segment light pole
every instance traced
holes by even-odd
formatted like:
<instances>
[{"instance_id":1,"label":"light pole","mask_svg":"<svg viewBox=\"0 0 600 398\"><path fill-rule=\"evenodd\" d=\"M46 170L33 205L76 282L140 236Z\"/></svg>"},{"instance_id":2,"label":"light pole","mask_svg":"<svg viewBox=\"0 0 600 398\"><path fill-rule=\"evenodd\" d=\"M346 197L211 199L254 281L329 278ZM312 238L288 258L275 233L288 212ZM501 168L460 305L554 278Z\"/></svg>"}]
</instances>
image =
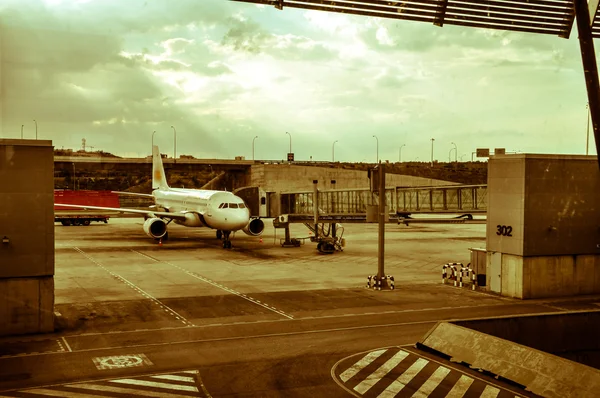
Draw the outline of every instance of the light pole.
<instances>
[{"instance_id":1,"label":"light pole","mask_svg":"<svg viewBox=\"0 0 600 398\"><path fill-rule=\"evenodd\" d=\"M72 162L73 170L73 189L75 192L76 188L76 179L75 168L75 164L76 163Z\"/></svg>"},{"instance_id":2,"label":"light pole","mask_svg":"<svg viewBox=\"0 0 600 398\"><path fill-rule=\"evenodd\" d=\"M23 139L23 129L24 125L21 125L21 139Z\"/></svg>"},{"instance_id":3,"label":"light pole","mask_svg":"<svg viewBox=\"0 0 600 398\"><path fill-rule=\"evenodd\" d=\"M153 145L154 139L154 135L156 132L157 131L153 131L152 136L152 147L151 154L153 154L153 150L154 144ZM160 154L159 155L160 157Z\"/></svg>"},{"instance_id":4,"label":"light pole","mask_svg":"<svg viewBox=\"0 0 600 398\"><path fill-rule=\"evenodd\" d=\"M453 150L453 149L452 147L449 151L449 164L451 161L451 154Z\"/></svg>"},{"instance_id":5,"label":"light pole","mask_svg":"<svg viewBox=\"0 0 600 398\"><path fill-rule=\"evenodd\" d=\"M399 152L399 161L401 164L401 155L402 147L406 146L405 145L404 143L401 147L400 145Z\"/></svg>"},{"instance_id":6,"label":"light pole","mask_svg":"<svg viewBox=\"0 0 600 398\"><path fill-rule=\"evenodd\" d=\"M258 136L255 136L252 141L252 160L254 160L254 142L257 137L258 139Z\"/></svg>"},{"instance_id":7,"label":"light pole","mask_svg":"<svg viewBox=\"0 0 600 398\"><path fill-rule=\"evenodd\" d=\"M377 142L376 147L376 163L379 163L378 148L378 137L377 137L374 135L373 134L374 139L375 137Z\"/></svg>"},{"instance_id":8,"label":"light pole","mask_svg":"<svg viewBox=\"0 0 600 398\"><path fill-rule=\"evenodd\" d=\"M37 122L35 119L33 120L35 124L36 140L38 139L38 129Z\"/></svg>"},{"instance_id":9,"label":"light pole","mask_svg":"<svg viewBox=\"0 0 600 398\"><path fill-rule=\"evenodd\" d=\"M292 138L290 133L288 132L285 133L288 135L289 135L289 153L292 153Z\"/></svg>"},{"instance_id":10,"label":"light pole","mask_svg":"<svg viewBox=\"0 0 600 398\"><path fill-rule=\"evenodd\" d=\"M332 145L332 162L335 162L335 157L334 153L335 143L339 141L337 140L335 140Z\"/></svg>"},{"instance_id":11,"label":"light pole","mask_svg":"<svg viewBox=\"0 0 600 398\"><path fill-rule=\"evenodd\" d=\"M436 139L432 138L431 139L431 165L433 168L433 150L434 140Z\"/></svg>"},{"instance_id":12,"label":"light pole","mask_svg":"<svg viewBox=\"0 0 600 398\"><path fill-rule=\"evenodd\" d=\"M450 143L453 145L454 145L455 155L455 162L457 162L457 145L453 142Z\"/></svg>"},{"instance_id":13,"label":"light pole","mask_svg":"<svg viewBox=\"0 0 600 398\"><path fill-rule=\"evenodd\" d=\"M586 107L589 110L586 112L587 120L587 125L586 144L586 155L590 154L589 153L589 123L591 116L590 112L591 112L590 108L589 107L589 102L588 104L587 102Z\"/></svg>"},{"instance_id":14,"label":"light pole","mask_svg":"<svg viewBox=\"0 0 600 398\"><path fill-rule=\"evenodd\" d=\"M175 130L174 126L170 126L173 128L174 134L174 164L176 161L176 128Z\"/></svg>"}]
</instances>

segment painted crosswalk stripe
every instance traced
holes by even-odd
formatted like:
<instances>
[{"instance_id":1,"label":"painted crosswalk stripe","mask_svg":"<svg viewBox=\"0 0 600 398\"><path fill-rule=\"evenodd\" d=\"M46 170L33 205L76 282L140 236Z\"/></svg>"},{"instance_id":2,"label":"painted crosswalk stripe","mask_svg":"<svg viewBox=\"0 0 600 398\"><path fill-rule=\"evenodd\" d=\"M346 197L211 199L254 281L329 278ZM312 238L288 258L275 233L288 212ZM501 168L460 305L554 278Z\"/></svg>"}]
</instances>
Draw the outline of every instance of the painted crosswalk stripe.
<instances>
[{"instance_id":1,"label":"painted crosswalk stripe","mask_svg":"<svg viewBox=\"0 0 600 398\"><path fill-rule=\"evenodd\" d=\"M412 397L419 398L425 398L429 396L433 391L444 379L450 372L448 368L441 366L436 369L436 370L430 377Z\"/></svg>"},{"instance_id":2,"label":"painted crosswalk stripe","mask_svg":"<svg viewBox=\"0 0 600 398\"><path fill-rule=\"evenodd\" d=\"M168 380L177 381L181 381L194 383L194 381L193 377L186 376L168 375L155 375L153 376L149 376L152 378Z\"/></svg>"},{"instance_id":3,"label":"painted crosswalk stripe","mask_svg":"<svg viewBox=\"0 0 600 398\"><path fill-rule=\"evenodd\" d=\"M189 397L189 395L174 394L161 391L160 392L147 390L136 390L132 388L117 387L101 385L87 384L76 384L78 385L73 385L73 387L97 391L103 393L110 392L123 394L136 395L151 397L162 398L160 397L169 398L176 398ZM89 398L91 396L88 394L84 395ZM57 395L60 396L65 396L63 395Z\"/></svg>"},{"instance_id":4,"label":"painted crosswalk stripe","mask_svg":"<svg viewBox=\"0 0 600 398\"><path fill-rule=\"evenodd\" d=\"M386 388L378 397L384 398L393 397L397 394L430 362L422 358L419 358L408 369Z\"/></svg>"},{"instance_id":5,"label":"painted crosswalk stripe","mask_svg":"<svg viewBox=\"0 0 600 398\"><path fill-rule=\"evenodd\" d=\"M497 388L490 385L486 385L486 386L480 397L481 398L496 398L500 392L501 391Z\"/></svg>"},{"instance_id":6,"label":"painted crosswalk stripe","mask_svg":"<svg viewBox=\"0 0 600 398\"><path fill-rule=\"evenodd\" d=\"M446 398L459 398L463 396L469 388L474 381L472 378L462 375L460 378L447 395Z\"/></svg>"},{"instance_id":7,"label":"painted crosswalk stripe","mask_svg":"<svg viewBox=\"0 0 600 398\"><path fill-rule=\"evenodd\" d=\"M384 353L388 349L384 349L380 350L371 352L365 356L341 374L340 375L340 379L344 382L348 381L352 377L357 374L360 370L364 368Z\"/></svg>"},{"instance_id":8,"label":"painted crosswalk stripe","mask_svg":"<svg viewBox=\"0 0 600 398\"><path fill-rule=\"evenodd\" d=\"M363 395L367 391L384 377L403 360L409 355L406 351L401 350L360 383L354 387L354 390Z\"/></svg>"},{"instance_id":9,"label":"painted crosswalk stripe","mask_svg":"<svg viewBox=\"0 0 600 398\"><path fill-rule=\"evenodd\" d=\"M195 386L179 385L167 383L148 381L144 380L132 379L118 379L114 380L110 380L109 382L114 383L118 383L123 384L144 386L149 387L162 388L174 390L187 391L192 391L196 392L198 391Z\"/></svg>"}]
</instances>

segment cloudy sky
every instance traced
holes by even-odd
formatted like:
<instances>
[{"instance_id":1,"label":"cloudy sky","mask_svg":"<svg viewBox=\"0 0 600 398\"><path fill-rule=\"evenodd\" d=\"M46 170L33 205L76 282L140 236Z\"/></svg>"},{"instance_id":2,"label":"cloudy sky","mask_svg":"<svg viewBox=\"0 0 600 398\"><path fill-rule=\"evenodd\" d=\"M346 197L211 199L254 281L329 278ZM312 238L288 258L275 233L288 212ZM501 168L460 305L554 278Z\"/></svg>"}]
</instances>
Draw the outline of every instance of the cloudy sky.
<instances>
[{"instance_id":1,"label":"cloudy sky","mask_svg":"<svg viewBox=\"0 0 600 398\"><path fill-rule=\"evenodd\" d=\"M575 27L569 40L548 36L448 26L441 28L423 23L371 18L285 8L282 12L273 8L221 0L1 0L0 5L0 137L20 138L22 124L25 138L34 138L37 119L39 138L52 139L56 147L80 149L83 137L87 145L123 156L145 156L150 153L152 132L161 152L173 154L174 125L177 137L177 153L206 158L252 157L252 142L255 135L255 159L284 159L291 143L297 160L330 160L335 147L335 160L374 162L377 156L397 162L402 144L402 160L430 161L431 138L434 138L434 158L446 162L455 142L459 159L468 160L477 147L533 153L585 154L587 99ZM592 136L590 140L590 154L596 154Z\"/></svg>"}]
</instances>

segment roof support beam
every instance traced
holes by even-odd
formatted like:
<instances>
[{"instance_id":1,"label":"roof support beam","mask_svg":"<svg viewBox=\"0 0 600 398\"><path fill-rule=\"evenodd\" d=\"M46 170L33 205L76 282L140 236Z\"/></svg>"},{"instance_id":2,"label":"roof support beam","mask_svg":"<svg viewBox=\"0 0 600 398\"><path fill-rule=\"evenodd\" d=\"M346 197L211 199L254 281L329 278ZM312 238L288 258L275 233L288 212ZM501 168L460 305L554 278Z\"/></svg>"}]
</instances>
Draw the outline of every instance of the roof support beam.
<instances>
[{"instance_id":1,"label":"roof support beam","mask_svg":"<svg viewBox=\"0 0 600 398\"><path fill-rule=\"evenodd\" d=\"M574 0L580 47L590 110L599 165L600 167L600 82L596 60L593 40L592 36L591 21L587 1L585 0Z\"/></svg>"},{"instance_id":2,"label":"roof support beam","mask_svg":"<svg viewBox=\"0 0 600 398\"><path fill-rule=\"evenodd\" d=\"M447 6L448 4L448 0L439 0L439 1L433 24L437 26L442 27L443 26L446 13Z\"/></svg>"},{"instance_id":3,"label":"roof support beam","mask_svg":"<svg viewBox=\"0 0 600 398\"><path fill-rule=\"evenodd\" d=\"M598 11L598 7L600 4L600 0L589 0L588 5L589 14L590 18L590 26L592 26Z\"/></svg>"}]
</instances>

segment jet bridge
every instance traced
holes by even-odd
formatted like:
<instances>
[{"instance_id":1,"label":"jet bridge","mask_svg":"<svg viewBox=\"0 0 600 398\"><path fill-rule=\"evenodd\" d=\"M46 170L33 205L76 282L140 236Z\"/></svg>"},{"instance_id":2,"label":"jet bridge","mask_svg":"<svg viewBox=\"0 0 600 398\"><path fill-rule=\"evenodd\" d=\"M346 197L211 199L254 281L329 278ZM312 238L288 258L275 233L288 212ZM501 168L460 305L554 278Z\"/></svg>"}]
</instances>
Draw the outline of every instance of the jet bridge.
<instances>
[{"instance_id":1,"label":"jet bridge","mask_svg":"<svg viewBox=\"0 0 600 398\"><path fill-rule=\"evenodd\" d=\"M483 213L487 212L487 185L460 185L409 187L396 187L386 188L386 204L392 210L389 214L390 220L409 216L413 214L438 214L443 213L462 214ZM366 187L365 189L338 189L318 192L318 207L319 219L349 222L362 222L369 221L367 215L371 206L379 206L379 196ZM305 217L314 215L313 198L316 193L309 191L285 192L280 194L279 214L288 214L291 220L302 221Z\"/></svg>"},{"instance_id":2,"label":"jet bridge","mask_svg":"<svg viewBox=\"0 0 600 398\"><path fill-rule=\"evenodd\" d=\"M278 208L276 213L270 213L268 217L274 217L274 227L285 229L285 237L282 241L282 246L299 246L302 242L289 236L289 223L301 223L307 226L314 235L311 240L319 242L318 249L322 252L341 251L345 241L337 233L344 223L355 223L376 222L376 209L379 204L379 195L368 188L363 189L339 189L323 191L314 190L263 195L278 201L277 206L269 205L269 209ZM388 212L387 221L407 224L412 223L480 223L486 221L473 219L473 213L485 213L487 209L487 185L449 185L443 186L409 187L392 187L385 190L387 208L392 210ZM433 218L412 218L411 214L443 214L447 217Z\"/></svg>"}]
</instances>

